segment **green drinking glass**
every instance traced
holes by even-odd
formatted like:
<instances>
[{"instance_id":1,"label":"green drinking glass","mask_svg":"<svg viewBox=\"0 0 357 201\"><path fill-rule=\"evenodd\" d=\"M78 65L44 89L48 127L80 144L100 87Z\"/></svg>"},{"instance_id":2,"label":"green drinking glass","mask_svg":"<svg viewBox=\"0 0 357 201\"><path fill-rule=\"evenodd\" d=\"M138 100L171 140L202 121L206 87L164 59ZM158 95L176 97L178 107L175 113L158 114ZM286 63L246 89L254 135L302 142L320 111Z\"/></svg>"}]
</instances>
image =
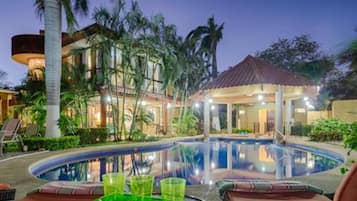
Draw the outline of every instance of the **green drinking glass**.
<instances>
[{"instance_id":1,"label":"green drinking glass","mask_svg":"<svg viewBox=\"0 0 357 201\"><path fill-rule=\"evenodd\" d=\"M161 195L164 201L183 201L185 196L185 194L186 180L181 178L171 177L169 178L163 179L160 181Z\"/></svg>"},{"instance_id":2,"label":"green drinking glass","mask_svg":"<svg viewBox=\"0 0 357 201\"><path fill-rule=\"evenodd\" d=\"M132 194L138 197L148 197L152 196L153 189L154 177L150 175L139 175L137 176L132 176L130 179L130 189Z\"/></svg>"},{"instance_id":3,"label":"green drinking glass","mask_svg":"<svg viewBox=\"0 0 357 201\"><path fill-rule=\"evenodd\" d=\"M117 194L123 194L125 185L125 175L122 173L110 173L103 175L103 181L104 191L104 195Z\"/></svg>"}]
</instances>

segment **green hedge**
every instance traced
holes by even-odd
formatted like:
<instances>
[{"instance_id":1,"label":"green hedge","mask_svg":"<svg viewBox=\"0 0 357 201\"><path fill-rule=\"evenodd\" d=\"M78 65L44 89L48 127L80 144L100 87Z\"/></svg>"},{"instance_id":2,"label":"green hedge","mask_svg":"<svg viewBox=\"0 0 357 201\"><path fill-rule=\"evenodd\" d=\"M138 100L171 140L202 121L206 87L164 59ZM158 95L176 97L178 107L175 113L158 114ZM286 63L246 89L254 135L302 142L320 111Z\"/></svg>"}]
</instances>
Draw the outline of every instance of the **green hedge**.
<instances>
[{"instance_id":1,"label":"green hedge","mask_svg":"<svg viewBox=\"0 0 357 201\"><path fill-rule=\"evenodd\" d=\"M244 134L251 133L252 133L252 130L248 128L244 128L240 129L236 128L234 128L232 129L232 133Z\"/></svg>"},{"instance_id":2,"label":"green hedge","mask_svg":"<svg viewBox=\"0 0 357 201\"><path fill-rule=\"evenodd\" d=\"M80 144L91 144L102 143L106 142L107 139L109 135L109 132L107 128L81 128L83 129L78 129L78 131L77 133L80 139Z\"/></svg>"},{"instance_id":3,"label":"green hedge","mask_svg":"<svg viewBox=\"0 0 357 201\"><path fill-rule=\"evenodd\" d=\"M312 141L340 141L342 140L344 135L346 135L350 134L351 130L351 126L347 123L336 119L319 119L313 123L313 126L309 136Z\"/></svg>"},{"instance_id":4,"label":"green hedge","mask_svg":"<svg viewBox=\"0 0 357 201\"><path fill-rule=\"evenodd\" d=\"M77 136L64 136L66 137L54 138L35 137L31 137L25 138L23 140L24 144L27 145L29 151L35 151L41 149L51 150L51 151L71 148L78 147L79 143L79 137Z\"/></svg>"}]
</instances>

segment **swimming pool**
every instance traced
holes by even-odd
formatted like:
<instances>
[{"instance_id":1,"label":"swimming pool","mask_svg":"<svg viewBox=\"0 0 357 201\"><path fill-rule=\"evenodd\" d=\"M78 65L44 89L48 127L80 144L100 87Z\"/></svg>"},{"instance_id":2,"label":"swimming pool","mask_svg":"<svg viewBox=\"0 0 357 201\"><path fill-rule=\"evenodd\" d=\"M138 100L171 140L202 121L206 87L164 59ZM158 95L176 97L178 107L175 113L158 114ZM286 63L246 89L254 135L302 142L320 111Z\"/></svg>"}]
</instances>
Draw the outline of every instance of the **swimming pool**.
<instances>
[{"instance_id":1,"label":"swimming pool","mask_svg":"<svg viewBox=\"0 0 357 201\"><path fill-rule=\"evenodd\" d=\"M96 152L85 152L57 158L40 163L32 167L30 171L39 178L51 181L63 180L78 181L101 181L102 175L111 172L123 172L128 176L139 174L150 174L155 176L156 182L162 178L171 176L182 177L186 179L188 184L208 184L223 179L243 178L252 179L281 179L296 176L303 176L332 169L340 165L344 161L343 157L335 153L296 144L280 145L273 144L271 140L241 140L226 138L210 138L209 142L193 140L188 140L165 144L144 146L127 149L119 148Z\"/></svg>"}]
</instances>

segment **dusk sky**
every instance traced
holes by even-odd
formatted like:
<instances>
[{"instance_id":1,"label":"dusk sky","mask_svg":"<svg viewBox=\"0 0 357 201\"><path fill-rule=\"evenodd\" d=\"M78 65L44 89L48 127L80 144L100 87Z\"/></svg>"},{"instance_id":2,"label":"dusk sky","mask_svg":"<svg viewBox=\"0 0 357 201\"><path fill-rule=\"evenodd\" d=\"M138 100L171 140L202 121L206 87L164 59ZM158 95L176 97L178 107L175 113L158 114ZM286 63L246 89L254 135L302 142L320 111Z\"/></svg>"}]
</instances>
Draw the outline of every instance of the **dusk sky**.
<instances>
[{"instance_id":1,"label":"dusk sky","mask_svg":"<svg viewBox=\"0 0 357 201\"><path fill-rule=\"evenodd\" d=\"M238 63L247 55L266 48L273 42L282 37L292 38L297 35L310 34L313 39L320 43L323 51L329 54L337 53L347 45L352 39L357 38L357 34L354 30L357 26L357 0L337 0L333 1L325 0L139 0L139 4L146 15L150 16L157 13L161 13L165 16L167 23L175 24L180 35L185 35L191 30L200 25L206 24L208 18L214 14L217 23L224 22L223 40L218 44L218 60L219 72ZM17 63L11 59L11 37L18 34L33 34L44 28L43 23L36 14L33 4L34 0L1 0L0 13L0 69L8 73L8 82L12 85L19 84L21 79L25 77L27 70L26 66ZM110 5L111 0L89 0L91 12L94 7L104 4ZM80 27L84 27L94 22L90 14L87 18L79 16Z\"/></svg>"}]
</instances>

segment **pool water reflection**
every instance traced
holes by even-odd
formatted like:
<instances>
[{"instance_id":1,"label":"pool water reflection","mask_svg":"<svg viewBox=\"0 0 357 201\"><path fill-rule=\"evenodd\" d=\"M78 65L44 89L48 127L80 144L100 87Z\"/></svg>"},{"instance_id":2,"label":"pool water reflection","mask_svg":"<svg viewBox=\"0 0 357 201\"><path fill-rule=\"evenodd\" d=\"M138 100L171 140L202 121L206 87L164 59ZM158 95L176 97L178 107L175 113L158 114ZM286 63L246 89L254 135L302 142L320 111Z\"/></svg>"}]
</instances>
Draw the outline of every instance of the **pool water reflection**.
<instances>
[{"instance_id":1,"label":"pool water reflection","mask_svg":"<svg viewBox=\"0 0 357 201\"><path fill-rule=\"evenodd\" d=\"M188 184L208 184L223 179L241 178L258 179L279 179L307 175L331 169L336 167L341 163L338 160L319 154L292 146L284 146L272 144L262 144L258 142L246 143L239 141L215 141L208 143L198 142L180 143L168 149L152 152L138 153L134 153L123 155L111 155L98 158L94 158L73 163L64 164L37 175L40 178L53 181L58 180L83 181L101 181L102 175L111 172L123 172L128 176L142 174L147 174L154 175L157 183L162 178L173 176L186 178Z\"/></svg>"}]
</instances>

